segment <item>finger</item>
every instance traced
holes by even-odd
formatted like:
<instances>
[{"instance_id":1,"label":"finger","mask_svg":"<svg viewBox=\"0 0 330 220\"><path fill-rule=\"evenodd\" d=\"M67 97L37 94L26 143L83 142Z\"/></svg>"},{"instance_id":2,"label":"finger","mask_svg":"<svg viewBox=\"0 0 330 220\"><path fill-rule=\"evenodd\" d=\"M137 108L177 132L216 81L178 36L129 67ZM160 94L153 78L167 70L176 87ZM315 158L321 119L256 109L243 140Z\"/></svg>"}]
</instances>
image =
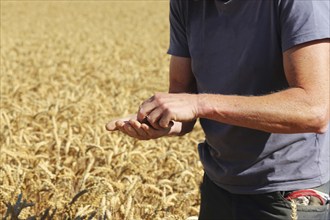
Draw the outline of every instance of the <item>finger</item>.
<instances>
[{"instance_id":1,"label":"finger","mask_svg":"<svg viewBox=\"0 0 330 220\"><path fill-rule=\"evenodd\" d=\"M110 131L114 131L119 129L116 127L116 121L118 120L114 120L109 122L105 125L106 130Z\"/></svg>"},{"instance_id":2,"label":"finger","mask_svg":"<svg viewBox=\"0 0 330 220\"><path fill-rule=\"evenodd\" d=\"M153 137L152 130L152 128L146 124L141 124L141 127L146 133L149 137Z\"/></svg>"},{"instance_id":3,"label":"finger","mask_svg":"<svg viewBox=\"0 0 330 220\"><path fill-rule=\"evenodd\" d=\"M157 138L165 135L169 133L170 128L166 129L162 128L162 130L157 130L145 124L141 124L141 128L145 131L150 138L150 139L155 138Z\"/></svg>"},{"instance_id":4,"label":"finger","mask_svg":"<svg viewBox=\"0 0 330 220\"><path fill-rule=\"evenodd\" d=\"M138 121L142 122L142 120L146 118L146 115L147 117L152 110L153 112L153 110L156 106L156 104L154 100L154 96L151 97L147 100L143 102L140 106L138 111L137 116Z\"/></svg>"},{"instance_id":5,"label":"finger","mask_svg":"<svg viewBox=\"0 0 330 220\"><path fill-rule=\"evenodd\" d=\"M125 129L124 128L125 122L123 121L116 121L115 124L117 129L124 133L126 133Z\"/></svg>"},{"instance_id":6,"label":"finger","mask_svg":"<svg viewBox=\"0 0 330 220\"><path fill-rule=\"evenodd\" d=\"M136 120L130 120L129 122L131 126L135 129L136 133L141 137L139 138L147 139L149 138L147 133L141 128L141 123Z\"/></svg>"},{"instance_id":7,"label":"finger","mask_svg":"<svg viewBox=\"0 0 330 220\"><path fill-rule=\"evenodd\" d=\"M117 125L116 126L117 122L121 121L124 122L129 120L132 119L136 118L136 114L132 114L132 115L127 116L123 118L118 118L114 119L106 124L105 127L108 131L113 131L118 130Z\"/></svg>"},{"instance_id":8,"label":"finger","mask_svg":"<svg viewBox=\"0 0 330 220\"><path fill-rule=\"evenodd\" d=\"M132 137L138 137L138 135L134 128L127 122L123 127L126 132L126 134Z\"/></svg>"},{"instance_id":9,"label":"finger","mask_svg":"<svg viewBox=\"0 0 330 220\"><path fill-rule=\"evenodd\" d=\"M160 126L164 128L168 128L173 121L172 120L174 119L172 115L167 112L165 112L161 115L163 116L159 119L159 126Z\"/></svg>"},{"instance_id":10,"label":"finger","mask_svg":"<svg viewBox=\"0 0 330 220\"><path fill-rule=\"evenodd\" d=\"M164 128L171 128L174 124L175 123L171 120L168 122L162 122L162 118L159 122L160 126Z\"/></svg>"},{"instance_id":11,"label":"finger","mask_svg":"<svg viewBox=\"0 0 330 220\"><path fill-rule=\"evenodd\" d=\"M155 108L147 117L148 122L150 123L152 127L156 129L161 129L166 128L168 127L164 127L159 124L161 117L162 119L163 110L160 108Z\"/></svg>"},{"instance_id":12,"label":"finger","mask_svg":"<svg viewBox=\"0 0 330 220\"><path fill-rule=\"evenodd\" d=\"M142 124L147 124L148 126L152 126L151 125L148 120L148 116L147 116L142 120L143 121L139 123Z\"/></svg>"}]
</instances>

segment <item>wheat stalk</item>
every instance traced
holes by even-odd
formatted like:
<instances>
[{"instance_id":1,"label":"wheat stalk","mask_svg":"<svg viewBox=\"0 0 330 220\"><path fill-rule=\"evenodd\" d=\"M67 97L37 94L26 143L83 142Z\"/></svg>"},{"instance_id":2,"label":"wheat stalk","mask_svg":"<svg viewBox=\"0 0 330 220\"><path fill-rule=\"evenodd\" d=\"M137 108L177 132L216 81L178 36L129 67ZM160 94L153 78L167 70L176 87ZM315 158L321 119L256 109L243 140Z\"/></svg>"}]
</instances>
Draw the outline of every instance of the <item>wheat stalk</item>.
<instances>
[{"instance_id":1,"label":"wheat stalk","mask_svg":"<svg viewBox=\"0 0 330 220\"><path fill-rule=\"evenodd\" d=\"M291 214L291 219L294 220L298 220L297 205L295 201L293 200L290 201L291 209L292 213Z\"/></svg>"}]
</instances>

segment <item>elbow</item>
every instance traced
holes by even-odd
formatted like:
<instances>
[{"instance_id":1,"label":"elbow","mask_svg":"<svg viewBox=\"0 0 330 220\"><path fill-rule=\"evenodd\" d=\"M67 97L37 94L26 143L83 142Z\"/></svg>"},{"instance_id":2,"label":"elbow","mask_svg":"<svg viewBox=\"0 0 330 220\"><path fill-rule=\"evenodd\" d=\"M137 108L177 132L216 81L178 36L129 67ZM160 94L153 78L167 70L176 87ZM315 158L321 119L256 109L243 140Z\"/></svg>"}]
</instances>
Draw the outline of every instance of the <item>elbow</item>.
<instances>
[{"instance_id":1,"label":"elbow","mask_svg":"<svg viewBox=\"0 0 330 220\"><path fill-rule=\"evenodd\" d=\"M321 107L312 109L311 114L308 121L307 120L308 126L312 132L321 134L326 132L328 130L329 122L329 109L330 108L326 107L319 108Z\"/></svg>"}]
</instances>

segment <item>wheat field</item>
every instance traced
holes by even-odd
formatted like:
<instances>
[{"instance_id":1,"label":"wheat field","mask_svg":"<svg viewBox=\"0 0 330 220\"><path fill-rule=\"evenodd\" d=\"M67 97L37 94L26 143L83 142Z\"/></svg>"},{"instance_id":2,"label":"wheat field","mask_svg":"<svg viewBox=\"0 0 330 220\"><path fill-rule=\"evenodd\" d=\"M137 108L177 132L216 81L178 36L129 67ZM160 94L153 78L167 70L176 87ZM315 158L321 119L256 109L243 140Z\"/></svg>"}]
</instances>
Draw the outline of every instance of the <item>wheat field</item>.
<instances>
[{"instance_id":1,"label":"wheat field","mask_svg":"<svg viewBox=\"0 0 330 220\"><path fill-rule=\"evenodd\" d=\"M109 133L103 127L111 119L136 112L140 103L155 93L167 91L169 57L166 53L169 41L169 1L1 1L1 54L0 163L0 219L151 219L185 219L189 216L199 215L199 186L203 172L198 156L196 146L204 138L199 124L191 134L181 137L172 137L146 141L138 141L117 132Z\"/></svg>"}]
</instances>

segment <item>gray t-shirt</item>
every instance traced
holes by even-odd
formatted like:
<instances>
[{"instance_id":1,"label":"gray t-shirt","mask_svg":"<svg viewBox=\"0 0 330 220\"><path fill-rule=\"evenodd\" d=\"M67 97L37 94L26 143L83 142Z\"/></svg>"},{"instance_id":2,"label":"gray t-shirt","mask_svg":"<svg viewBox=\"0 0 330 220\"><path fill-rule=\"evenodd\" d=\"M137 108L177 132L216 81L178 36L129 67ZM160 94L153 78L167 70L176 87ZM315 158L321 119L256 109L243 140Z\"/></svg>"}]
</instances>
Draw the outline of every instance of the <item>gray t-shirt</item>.
<instances>
[{"instance_id":1,"label":"gray t-shirt","mask_svg":"<svg viewBox=\"0 0 330 220\"><path fill-rule=\"evenodd\" d=\"M250 96L255 96L267 94L288 88L288 84L284 73L282 53L293 46L306 42L319 39L329 38L329 1L325 0L231 0L227 2L218 0L171 0L170 7L170 19L171 29L169 54L177 56L191 57L193 73L197 83L198 93L231 94ZM329 181L329 130L324 134L309 133L293 134L277 134L225 124L202 118L200 121L206 136L206 142L199 145L199 153L206 173L216 184L233 193L250 194L315 187Z\"/></svg>"}]
</instances>

